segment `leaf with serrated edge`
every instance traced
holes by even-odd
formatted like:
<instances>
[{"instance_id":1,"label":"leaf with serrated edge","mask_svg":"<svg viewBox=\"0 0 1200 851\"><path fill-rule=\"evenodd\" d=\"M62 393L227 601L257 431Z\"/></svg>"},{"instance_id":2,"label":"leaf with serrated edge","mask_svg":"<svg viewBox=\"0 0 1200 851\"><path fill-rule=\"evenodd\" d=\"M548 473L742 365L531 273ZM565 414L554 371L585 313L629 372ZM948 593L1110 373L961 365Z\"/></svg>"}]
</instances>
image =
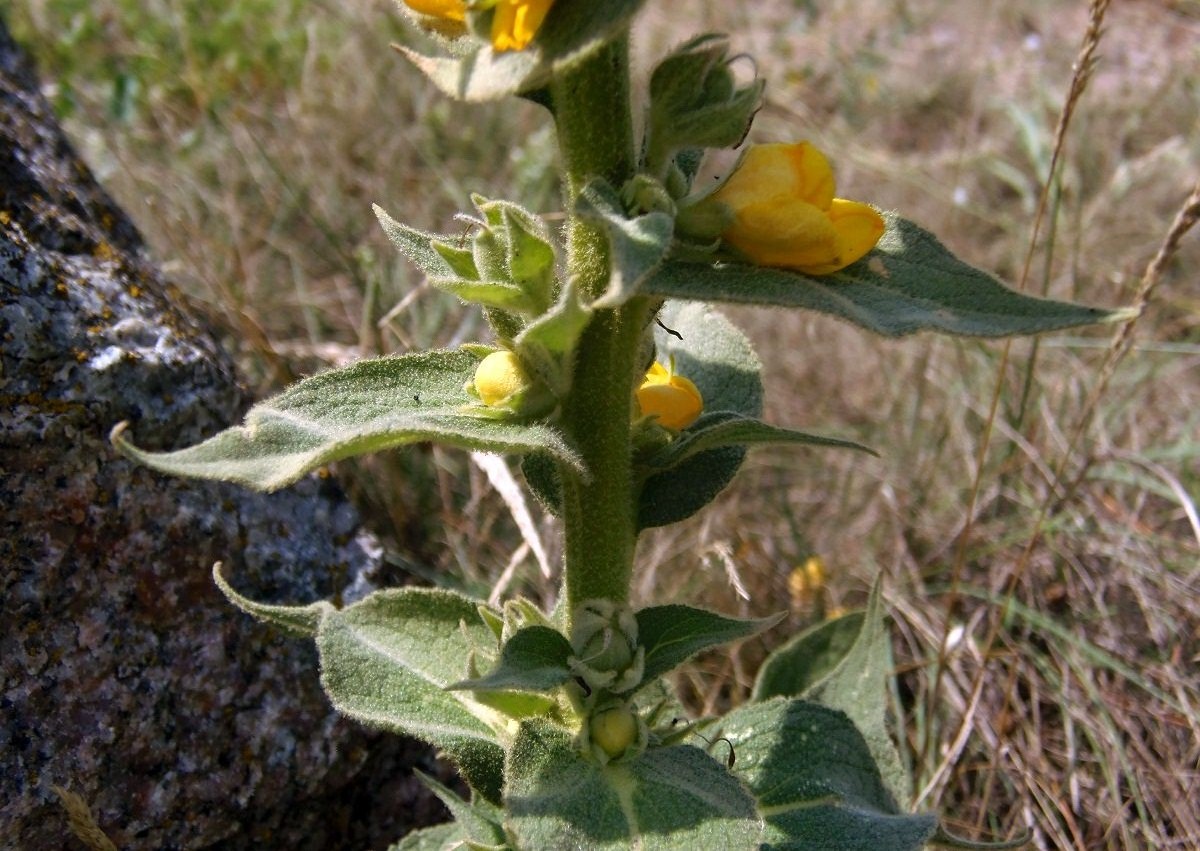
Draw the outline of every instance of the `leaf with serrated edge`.
<instances>
[{"instance_id":1,"label":"leaf with serrated edge","mask_svg":"<svg viewBox=\"0 0 1200 851\"><path fill-rule=\"evenodd\" d=\"M567 661L573 651L568 640L556 630L542 626L529 626L516 631L503 645L498 662L493 670L483 677L460 681L448 687L454 690L518 690L545 691L556 687L572 677Z\"/></svg>"},{"instance_id":2,"label":"leaf with serrated edge","mask_svg":"<svg viewBox=\"0 0 1200 851\"><path fill-rule=\"evenodd\" d=\"M334 610L333 606L325 601L318 601L304 606L295 606L264 604L250 599L237 592L222 575L222 562L217 562L213 568L213 577L219 589L231 603L243 611L296 637L313 637L316 633L321 619L326 613Z\"/></svg>"},{"instance_id":3,"label":"leaf with serrated edge","mask_svg":"<svg viewBox=\"0 0 1200 851\"><path fill-rule=\"evenodd\" d=\"M495 51L488 45L481 44L478 50L461 57L427 55L406 47L396 46L445 93L456 98L469 101L492 100L542 87L554 75L562 73L588 57L622 32L628 21L640 8L645 0L605 0L604 4L589 0L556 0L532 42L521 51Z\"/></svg>"},{"instance_id":4,"label":"leaf with serrated edge","mask_svg":"<svg viewBox=\"0 0 1200 851\"><path fill-rule=\"evenodd\" d=\"M434 441L461 448L520 454L541 450L577 466L581 463L556 430L546 424L513 422L465 415L460 410L473 401L462 387L472 379L478 360L464 351L435 351L360 361L349 366L320 373L251 408L244 426L230 428L195 446L173 452L157 453L141 450L124 439L122 426L115 429L111 440L122 453L154 469L171 474L237 482L261 490L274 490L292 483L311 470L335 460L422 441Z\"/></svg>"},{"instance_id":5,"label":"leaf with serrated edge","mask_svg":"<svg viewBox=\"0 0 1200 851\"><path fill-rule=\"evenodd\" d=\"M638 627L638 644L645 648L645 682L653 681L704 649L728 643L751 636L769 628L780 621L782 614L760 619L744 620L730 618L701 609L676 604L644 608L635 614Z\"/></svg>"},{"instance_id":6,"label":"leaf with serrated edge","mask_svg":"<svg viewBox=\"0 0 1200 851\"><path fill-rule=\"evenodd\" d=\"M668 301L659 314L662 325L683 335L680 341L661 326L655 329L658 361L665 363L674 355L676 372L694 382L701 392L706 412L727 412L756 420L762 413L763 390L760 376L761 364L745 336L724 316L702 304ZM642 484L638 514L639 528L665 525L684 519L707 505L733 479L747 451L741 445L703 451L666 471L651 475Z\"/></svg>"},{"instance_id":7,"label":"leaf with serrated edge","mask_svg":"<svg viewBox=\"0 0 1200 851\"><path fill-rule=\"evenodd\" d=\"M767 847L792 851L919 851L936 831L938 821L933 815L903 813L882 780L864 738L844 713L804 701L775 698L768 701L743 705L726 716L710 729L712 741L725 737L737 758L733 769L757 799L758 811L767 820Z\"/></svg>"},{"instance_id":8,"label":"leaf with serrated edge","mask_svg":"<svg viewBox=\"0 0 1200 851\"><path fill-rule=\"evenodd\" d=\"M504 725L494 711L474 701L468 693L446 691L446 686L466 672L469 654L496 647L494 634L477 613L478 602L441 589L403 588L376 592L348 608L325 615L317 633L323 687L337 710L366 724L419 738L441 749L453 759L472 787L491 800L498 800L502 777L503 754L495 732Z\"/></svg>"},{"instance_id":9,"label":"leaf with serrated edge","mask_svg":"<svg viewBox=\"0 0 1200 851\"><path fill-rule=\"evenodd\" d=\"M996 337L1041 333L1126 318L1126 314L1027 296L1008 289L991 276L958 260L930 233L893 213L885 213L886 234L867 256L837 273L820 276L737 263L703 264L664 261L644 282L642 292L668 298L719 301L802 308L836 316L883 336L898 337L926 329L963 336Z\"/></svg>"},{"instance_id":10,"label":"leaf with serrated edge","mask_svg":"<svg viewBox=\"0 0 1200 851\"><path fill-rule=\"evenodd\" d=\"M703 415L684 433L646 462L645 466L652 470L668 469L702 452L723 447L771 444L791 444L855 450L877 455L871 448L848 440L820 436L776 426L728 412L717 412Z\"/></svg>"},{"instance_id":11,"label":"leaf with serrated edge","mask_svg":"<svg viewBox=\"0 0 1200 851\"><path fill-rule=\"evenodd\" d=\"M603 766L582 757L567 732L547 724L524 722L512 749L506 771L509 781L505 796L509 830L520 848L586 848L590 851L625 851L631 847L646 851L675 851L681 847L698 851L737 851L757 848L761 828L750 797L722 765L697 748L686 746L652 748L630 762Z\"/></svg>"}]
</instances>

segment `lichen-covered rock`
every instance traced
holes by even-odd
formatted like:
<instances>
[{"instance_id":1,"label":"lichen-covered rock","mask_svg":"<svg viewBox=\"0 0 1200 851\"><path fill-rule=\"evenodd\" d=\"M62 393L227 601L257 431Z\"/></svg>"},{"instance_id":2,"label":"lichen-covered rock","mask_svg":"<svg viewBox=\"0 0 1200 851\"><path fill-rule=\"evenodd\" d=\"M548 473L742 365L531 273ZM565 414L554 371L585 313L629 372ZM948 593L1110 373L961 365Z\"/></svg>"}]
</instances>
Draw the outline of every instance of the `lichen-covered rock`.
<instances>
[{"instance_id":1,"label":"lichen-covered rock","mask_svg":"<svg viewBox=\"0 0 1200 851\"><path fill-rule=\"evenodd\" d=\"M170 292L145 256L135 227L94 182L57 126L31 72L0 22L0 617L0 848L77 848L51 786L67 786L90 804L100 826L120 848L377 848L412 824L428 823L436 805L417 790L406 765L432 766L428 751L401 740L374 736L335 715L321 692L312 642L286 639L226 604L210 579L212 562L224 559L235 586L257 599L299 602L365 591L380 563L377 548L335 486L314 478L279 494L263 496L230 486L165 478L115 456L106 439L113 424L128 419L140 445L161 449L190 444L237 420L247 404L229 359Z\"/></svg>"}]
</instances>

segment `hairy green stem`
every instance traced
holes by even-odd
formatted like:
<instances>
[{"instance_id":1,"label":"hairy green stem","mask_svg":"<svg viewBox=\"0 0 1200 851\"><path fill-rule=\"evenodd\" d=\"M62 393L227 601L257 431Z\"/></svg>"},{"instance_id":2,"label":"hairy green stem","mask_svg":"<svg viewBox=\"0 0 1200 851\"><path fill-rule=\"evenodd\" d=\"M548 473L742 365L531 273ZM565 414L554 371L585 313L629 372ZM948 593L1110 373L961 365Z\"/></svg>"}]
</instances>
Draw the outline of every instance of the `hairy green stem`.
<instances>
[{"instance_id":1,"label":"hairy green stem","mask_svg":"<svg viewBox=\"0 0 1200 851\"><path fill-rule=\"evenodd\" d=\"M622 603L628 600L637 531L630 428L634 381L639 377L638 348L651 306L643 299L635 299L620 308L598 311L580 339L571 391L563 404L563 426L587 465L587 477L561 465L565 546L564 580L569 624L580 602L600 597ZM589 300L605 291L610 276L606 237L599 227L570 213L581 188L588 180L599 176L618 188L635 173L636 163L629 92L628 36L612 42L577 69L552 82L550 93L556 120L568 204L568 273Z\"/></svg>"}]
</instances>

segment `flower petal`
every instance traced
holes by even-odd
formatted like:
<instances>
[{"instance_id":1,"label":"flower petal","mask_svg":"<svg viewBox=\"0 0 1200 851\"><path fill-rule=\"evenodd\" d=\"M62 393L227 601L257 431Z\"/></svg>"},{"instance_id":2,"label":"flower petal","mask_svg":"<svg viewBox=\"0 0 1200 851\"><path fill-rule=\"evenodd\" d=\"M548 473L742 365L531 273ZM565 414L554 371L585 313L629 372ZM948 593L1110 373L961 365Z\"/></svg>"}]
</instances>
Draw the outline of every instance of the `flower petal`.
<instances>
[{"instance_id":1,"label":"flower petal","mask_svg":"<svg viewBox=\"0 0 1200 851\"><path fill-rule=\"evenodd\" d=\"M874 208L867 204L843 199L834 199L828 214L829 219L837 233L837 254L829 262L795 266L798 270L813 275L829 274L840 270L859 260L873 248L884 233L885 227L882 217Z\"/></svg>"},{"instance_id":2,"label":"flower petal","mask_svg":"<svg viewBox=\"0 0 1200 851\"><path fill-rule=\"evenodd\" d=\"M802 266L830 263L837 258L839 250L838 233L828 216L817 207L800 200L784 197L775 197L736 209L734 222L723 234L724 240L755 263L761 265L796 268Z\"/></svg>"},{"instance_id":3,"label":"flower petal","mask_svg":"<svg viewBox=\"0 0 1200 851\"><path fill-rule=\"evenodd\" d=\"M554 0L501 0L496 6L493 19L491 37L493 49L498 52L513 50L523 50L534 38Z\"/></svg>"}]
</instances>

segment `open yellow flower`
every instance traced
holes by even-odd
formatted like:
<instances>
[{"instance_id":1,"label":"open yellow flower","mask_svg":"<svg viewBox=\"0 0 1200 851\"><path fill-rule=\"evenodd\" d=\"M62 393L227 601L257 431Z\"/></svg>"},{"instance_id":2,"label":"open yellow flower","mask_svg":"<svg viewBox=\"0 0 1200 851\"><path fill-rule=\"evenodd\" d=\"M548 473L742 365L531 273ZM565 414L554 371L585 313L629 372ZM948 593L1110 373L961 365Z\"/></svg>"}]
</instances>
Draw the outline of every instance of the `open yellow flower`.
<instances>
[{"instance_id":1,"label":"open yellow flower","mask_svg":"<svg viewBox=\"0 0 1200 851\"><path fill-rule=\"evenodd\" d=\"M733 218L721 234L724 240L756 264L788 268L812 275L831 274L862 258L878 241L885 229L881 216L870 205L834 197L835 181L826 156L808 142L755 145L748 150L740 166L710 200L724 206Z\"/></svg>"},{"instance_id":2,"label":"open yellow flower","mask_svg":"<svg viewBox=\"0 0 1200 851\"><path fill-rule=\"evenodd\" d=\"M464 0L402 0L408 7L419 13L430 17L462 22L465 18L466 5Z\"/></svg>"},{"instance_id":3,"label":"open yellow flower","mask_svg":"<svg viewBox=\"0 0 1200 851\"><path fill-rule=\"evenodd\" d=\"M492 46L495 51L523 50L533 39L552 5L555 0L499 0L495 7L491 33Z\"/></svg>"},{"instance_id":4,"label":"open yellow flower","mask_svg":"<svg viewBox=\"0 0 1200 851\"><path fill-rule=\"evenodd\" d=\"M697 419L703 410L703 399L696 385L688 379L674 373L673 369L656 362L648 371L641 385L635 393L642 415L656 417L659 424L673 430L684 430Z\"/></svg>"}]
</instances>

